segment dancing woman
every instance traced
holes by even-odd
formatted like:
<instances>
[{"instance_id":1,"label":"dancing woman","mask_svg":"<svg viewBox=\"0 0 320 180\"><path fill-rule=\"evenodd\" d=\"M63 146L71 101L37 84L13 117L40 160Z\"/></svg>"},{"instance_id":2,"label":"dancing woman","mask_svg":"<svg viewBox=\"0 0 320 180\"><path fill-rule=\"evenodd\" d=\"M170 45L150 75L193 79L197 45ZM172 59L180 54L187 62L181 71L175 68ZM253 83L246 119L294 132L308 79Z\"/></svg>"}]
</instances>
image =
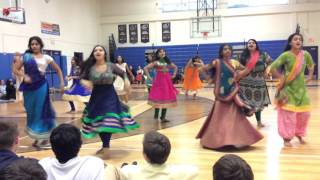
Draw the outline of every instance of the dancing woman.
<instances>
[{"instance_id":1,"label":"dancing woman","mask_svg":"<svg viewBox=\"0 0 320 180\"><path fill-rule=\"evenodd\" d=\"M117 59L116 64L121 70L125 72L124 84L124 88L123 91L119 92L118 93L119 97L126 103L128 103L129 100L130 88L131 90L130 81L128 77L128 73L129 75L131 80L134 80L134 77L132 73L127 64L122 56L118 56Z\"/></svg>"},{"instance_id":2,"label":"dancing woman","mask_svg":"<svg viewBox=\"0 0 320 180\"><path fill-rule=\"evenodd\" d=\"M252 145L264 137L251 125L246 116L240 109L245 106L241 99L238 97L239 85L234 80L236 74L234 65L239 65L235 60L231 60L232 50L231 45L222 45L219 50L219 59L213 61L210 66L215 69L215 85L214 89L215 101L213 107L201 129L197 136L200 140L201 145L206 148L217 149L227 146L231 146L240 147Z\"/></svg>"},{"instance_id":3,"label":"dancing woman","mask_svg":"<svg viewBox=\"0 0 320 180\"><path fill-rule=\"evenodd\" d=\"M125 77L125 72L120 69L114 64L110 62L107 62L106 56L107 56L105 48L100 45L96 45L93 49L88 59L83 64L81 71L81 82L87 89L92 89L92 93L88 105L86 106L82 120L82 127L83 125L82 133L85 138L92 138L99 135L103 143L101 149L96 154L106 154L110 146L110 141L112 133L123 133L139 127L139 126L132 118L128 107L121 103L114 88L113 83L117 74L123 78Z\"/></svg>"},{"instance_id":4,"label":"dancing woman","mask_svg":"<svg viewBox=\"0 0 320 180\"><path fill-rule=\"evenodd\" d=\"M245 102L247 104L252 107L256 109L255 115L257 122L257 127L264 127L261 121L261 112L267 105L271 104L267 87L266 82L264 77L266 68L270 64L272 60L269 55L265 52L261 51L257 42L255 39L250 39L247 43L245 49L242 54L240 59L240 63L246 68L239 72L238 80L240 78L240 90L241 96Z\"/></svg>"},{"instance_id":5,"label":"dancing woman","mask_svg":"<svg viewBox=\"0 0 320 180\"><path fill-rule=\"evenodd\" d=\"M290 142L296 135L302 145L305 143L303 138L306 134L307 125L310 118L310 100L308 94L307 95L306 83L313 79L314 65L313 60L310 54L302 49L303 45L303 38L301 34L295 33L289 36L285 50L271 65L270 69L276 77L280 78L280 83L277 89L276 98L275 102L277 106L278 116L278 129L279 135L283 138L285 146L293 146ZM310 74L306 80L304 73L307 66ZM284 70L282 74L276 70L281 67Z\"/></svg>"},{"instance_id":6,"label":"dancing woman","mask_svg":"<svg viewBox=\"0 0 320 180\"><path fill-rule=\"evenodd\" d=\"M199 76L199 69L204 65L202 61L199 56L196 56L191 59L188 62L185 68L184 75L183 89L185 90L185 95L188 96L188 92L191 91L195 91L195 94L194 92L193 97L195 100L197 93L197 91L203 87L202 83Z\"/></svg>"},{"instance_id":7,"label":"dancing woman","mask_svg":"<svg viewBox=\"0 0 320 180\"><path fill-rule=\"evenodd\" d=\"M166 54L164 50L160 48L156 52L156 57L155 61L147 65L144 69L147 76L152 82L152 86L149 95L148 100L148 104L154 107L155 109L154 119L158 119L160 109L162 109L160 118L162 122L168 122L166 116L167 108L169 108L177 106L177 100L176 95L177 97L178 92L174 86L171 79L175 77L177 72L177 68L175 64L170 61ZM149 72L153 67L156 71L156 75L154 79L151 77ZM169 72L170 68L174 69L173 75L171 78Z\"/></svg>"},{"instance_id":8,"label":"dancing woman","mask_svg":"<svg viewBox=\"0 0 320 180\"><path fill-rule=\"evenodd\" d=\"M33 146L38 148L49 145L48 139L52 130L55 126L55 113L51 104L49 96L49 86L47 81L45 77L46 67L50 64L53 69L57 72L60 82L60 89L62 94L64 91L64 83L63 76L61 70L58 65L54 62L53 58L48 55L45 55L41 52L44 46L43 42L40 37L34 36L29 39L28 45L28 49L23 56L22 59L17 59L14 68L14 73L19 76L23 76L23 81L19 88L23 92L24 102L24 106L26 110L27 116L27 128L26 133L33 139L35 139ZM23 66L24 68L24 74L20 71Z\"/></svg>"},{"instance_id":9,"label":"dancing woman","mask_svg":"<svg viewBox=\"0 0 320 180\"><path fill-rule=\"evenodd\" d=\"M146 76L146 84L148 91L149 94L152 86L152 80L150 79ZM153 57L150 53L147 57L146 64L146 66L152 63L153 63ZM149 69L149 76L153 79L155 76L155 69L151 68L153 69Z\"/></svg>"},{"instance_id":10,"label":"dancing woman","mask_svg":"<svg viewBox=\"0 0 320 180\"><path fill-rule=\"evenodd\" d=\"M85 88L80 84L80 68L82 61L76 57L72 57L71 63L72 67L71 68L70 74L71 75L67 76L67 81L72 80L72 85L70 89L66 91L62 97L62 99L69 101L70 106L71 108L70 112L75 112L75 107L73 101L76 101L81 102L87 104L90 98L91 92Z\"/></svg>"}]
</instances>

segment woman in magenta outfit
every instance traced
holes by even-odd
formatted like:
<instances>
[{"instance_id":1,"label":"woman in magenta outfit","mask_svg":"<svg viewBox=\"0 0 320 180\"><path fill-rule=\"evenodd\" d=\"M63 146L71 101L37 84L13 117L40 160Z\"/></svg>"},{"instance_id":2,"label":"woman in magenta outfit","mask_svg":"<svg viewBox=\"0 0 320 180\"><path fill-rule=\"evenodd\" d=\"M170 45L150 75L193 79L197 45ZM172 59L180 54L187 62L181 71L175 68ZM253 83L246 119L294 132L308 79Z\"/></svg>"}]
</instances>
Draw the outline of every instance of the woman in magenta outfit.
<instances>
[{"instance_id":1,"label":"woman in magenta outfit","mask_svg":"<svg viewBox=\"0 0 320 180\"><path fill-rule=\"evenodd\" d=\"M169 108L177 106L177 99L176 97L178 93L177 89L173 85L172 80L176 75L177 69L176 65L170 61L166 54L164 50L160 48L156 52L156 57L155 61L147 65L144 70L148 78L152 83L152 87L148 99L148 104L154 107L155 111L154 118L158 120L160 108L162 109L160 118L162 122L168 122L166 116L167 108ZM154 68L156 72L155 78L150 77L149 70ZM174 69L173 76L171 77L169 72L170 68Z\"/></svg>"}]
</instances>

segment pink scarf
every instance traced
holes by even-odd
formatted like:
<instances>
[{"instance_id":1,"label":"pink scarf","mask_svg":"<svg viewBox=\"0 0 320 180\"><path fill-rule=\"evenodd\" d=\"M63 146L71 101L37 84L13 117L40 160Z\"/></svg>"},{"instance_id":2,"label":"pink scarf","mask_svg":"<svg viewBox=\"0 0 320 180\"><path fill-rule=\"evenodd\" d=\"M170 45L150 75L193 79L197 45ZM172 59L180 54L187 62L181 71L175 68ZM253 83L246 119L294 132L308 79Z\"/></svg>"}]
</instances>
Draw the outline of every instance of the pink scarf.
<instances>
[{"instance_id":1,"label":"pink scarf","mask_svg":"<svg viewBox=\"0 0 320 180\"><path fill-rule=\"evenodd\" d=\"M247 67L251 72L252 68L253 70L255 66L260 56L260 55L259 51L254 51L256 52L252 53L248 62L246 65L246 69Z\"/></svg>"}]
</instances>

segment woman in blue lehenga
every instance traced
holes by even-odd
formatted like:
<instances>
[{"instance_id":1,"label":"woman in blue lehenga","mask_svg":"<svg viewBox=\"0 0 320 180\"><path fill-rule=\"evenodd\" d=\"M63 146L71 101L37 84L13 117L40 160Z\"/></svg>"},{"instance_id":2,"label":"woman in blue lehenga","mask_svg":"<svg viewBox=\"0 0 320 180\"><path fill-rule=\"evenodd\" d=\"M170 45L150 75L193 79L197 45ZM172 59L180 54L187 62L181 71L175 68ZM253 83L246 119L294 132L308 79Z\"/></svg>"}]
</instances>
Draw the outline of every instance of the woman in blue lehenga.
<instances>
[{"instance_id":1,"label":"woman in blue lehenga","mask_svg":"<svg viewBox=\"0 0 320 180\"><path fill-rule=\"evenodd\" d=\"M53 69L57 72L60 82L60 87L62 94L64 89L64 85L63 76L61 70L58 65L54 62L53 58L47 55L42 54L42 50L44 46L43 42L40 37L34 36L29 39L28 45L28 49L25 53L22 58L18 58L17 62L14 67L14 72L15 74L23 76L23 81L19 88L19 90L23 91L24 101L24 106L26 110L27 116L27 124L26 133L33 139L35 139L33 146L38 148L49 145L48 139L52 130L55 126L55 113L51 104L49 96L49 86L47 81L45 77L45 72L48 65L50 64ZM24 74L19 71L24 66Z\"/></svg>"},{"instance_id":2,"label":"woman in blue lehenga","mask_svg":"<svg viewBox=\"0 0 320 180\"><path fill-rule=\"evenodd\" d=\"M85 104L87 104L90 98L91 92L85 88L80 84L80 66L82 62L79 58L75 57L73 57L71 61L71 65L72 65L71 69L70 74L71 75L67 76L67 80L72 80L72 85L68 91L67 89L62 97L63 100L68 100L71 108L70 112L75 112L75 107L73 101L81 102Z\"/></svg>"}]
</instances>

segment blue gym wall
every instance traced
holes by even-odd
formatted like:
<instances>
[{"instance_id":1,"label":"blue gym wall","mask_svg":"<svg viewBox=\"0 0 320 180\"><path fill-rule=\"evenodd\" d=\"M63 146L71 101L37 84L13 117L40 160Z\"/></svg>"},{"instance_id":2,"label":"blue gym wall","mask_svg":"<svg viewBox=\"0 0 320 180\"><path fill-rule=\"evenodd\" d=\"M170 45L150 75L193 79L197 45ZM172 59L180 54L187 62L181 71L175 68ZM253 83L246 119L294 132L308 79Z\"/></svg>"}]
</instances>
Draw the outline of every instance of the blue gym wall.
<instances>
[{"instance_id":1,"label":"blue gym wall","mask_svg":"<svg viewBox=\"0 0 320 180\"><path fill-rule=\"evenodd\" d=\"M184 45L162 46L153 46L154 49L160 48L164 48L168 57L180 68L184 67L188 59L196 55L197 48L198 44L193 44L189 45ZM152 49L151 45L146 47L118 47L116 54L123 56L128 64L131 65L137 69L137 66L144 66L145 60L144 54L146 49ZM284 48L286 41L284 40L278 40L274 41L259 41L259 45L262 50L267 52L274 59L280 55ZM207 63L214 59L218 57L218 51L221 44L200 44L198 50L199 54L204 62ZM242 42L236 42L232 43L227 43L233 46L241 45L245 44Z\"/></svg>"}]
</instances>

